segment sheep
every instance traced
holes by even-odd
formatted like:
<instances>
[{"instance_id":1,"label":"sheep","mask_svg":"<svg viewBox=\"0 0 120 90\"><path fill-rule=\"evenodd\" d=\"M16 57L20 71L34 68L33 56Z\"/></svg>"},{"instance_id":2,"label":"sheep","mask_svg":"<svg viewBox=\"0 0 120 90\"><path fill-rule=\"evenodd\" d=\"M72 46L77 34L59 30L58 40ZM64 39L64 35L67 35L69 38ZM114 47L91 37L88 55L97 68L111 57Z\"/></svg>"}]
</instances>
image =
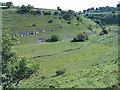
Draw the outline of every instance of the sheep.
<instances>
[{"instance_id":1,"label":"sheep","mask_svg":"<svg viewBox=\"0 0 120 90\"><path fill-rule=\"evenodd\" d=\"M40 33L38 32L37 30L36 34Z\"/></svg>"},{"instance_id":2,"label":"sheep","mask_svg":"<svg viewBox=\"0 0 120 90\"><path fill-rule=\"evenodd\" d=\"M44 29L42 32L43 33L45 33Z\"/></svg>"},{"instance_id":3,"label":"sheep","mask_svg":"<svg viewBox=\"0 0 120 90\"><path fill-rule=\"evenodd\" d=\"M21 38L23 35L23 33L20 33Z\"/></svg>"},{"instance_id":4,"label":"sheep","mask_svg":"<svg viewBox=\"0 0 120 90\"><path fill-rule=\"evenodd\" d=\"M20 44L20 41L18 41L17 44Z\"/></svg>"},{"instance_id":5,"label":"sheep","mask_svg":"<svg viewBox=\"0 0 120 90\"><path fill-rule=\"evenodd\" d=\"M12 36L17 36L17 34L12 34Z\"/></svg>"}]
</instances>

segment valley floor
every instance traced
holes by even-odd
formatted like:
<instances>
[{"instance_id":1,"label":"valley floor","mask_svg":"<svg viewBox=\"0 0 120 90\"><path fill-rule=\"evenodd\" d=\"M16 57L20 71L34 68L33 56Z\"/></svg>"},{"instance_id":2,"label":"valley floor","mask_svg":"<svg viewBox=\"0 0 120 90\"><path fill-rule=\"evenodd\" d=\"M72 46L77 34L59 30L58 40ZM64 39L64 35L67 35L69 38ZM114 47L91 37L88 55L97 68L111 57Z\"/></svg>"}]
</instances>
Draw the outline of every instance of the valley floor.
<instances>
[{"instance_id":1,"label":"valley floor","mask_svg":"<svg viewBox=\"0 0 120 90\"><path fill-rule=\"evenodd\" d=\"M118 55L118 36L112 32L107 35L101 36L99 36L95 35L91 36L89 40L85 42L69 42L72 40L65 40L53 43L49 43L33 44L27 45L15 46L15 48L21 56L26 56L30 58L31 59L25 62L27 62L29 66L34 66L37 70L37 72L30 77L30 78L22 80L16 87L18 88L22 87L23 88L44 88L48 87L65 88L104 88L109 87L118 83L117 76L118 78L118 61L117 63ZM61 73L63 74L59 74L57 75L58 70Z\"/></svg>"}]
</instances>

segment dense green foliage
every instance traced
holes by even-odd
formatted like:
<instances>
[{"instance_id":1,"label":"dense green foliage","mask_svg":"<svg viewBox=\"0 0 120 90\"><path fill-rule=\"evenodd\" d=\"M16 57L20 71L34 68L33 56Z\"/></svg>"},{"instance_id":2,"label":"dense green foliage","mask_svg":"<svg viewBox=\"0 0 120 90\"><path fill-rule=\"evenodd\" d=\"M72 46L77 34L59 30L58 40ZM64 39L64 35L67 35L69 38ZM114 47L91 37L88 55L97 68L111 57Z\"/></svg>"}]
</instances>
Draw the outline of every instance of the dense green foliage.
<instances>
[{"instance_id":1,"label":"dense green foliage","mask_svg":"<svg viewBox=\"0 0 120 90\"><path fill-rule=\"evenodd\" d=\"M75 14L75 12L71 10L67 10L69 11L62 11L61 13L64 19L69 21L74 18Z\"/></svg>"},{"instance_id":2,"label":"dense green foliage","mask_svg":"<svg viewBox=\"0 0 120 90\"><path fill-rule=\"evenodd\" d=\"M84 15L87 17L91 19L100 24L110 25L114 24L117 25L118 23L118 12L117 11L115 12L111 12L113 11L106 13L107 12L103 13L91 13ZM99 22L99 20L100 20L100 21Z\"/></svg>"},{"instance_id":3,"label":"dense green foliage","mask_svg":"<svg viewBox=\"0 0 120 90\"><path fill-rule=\"evenodd\" d=\"M31 9L35 8L34 7L28 4L27 6L23 5L19 8L18 7L17 13L23 14L28 13L32 10Z\"/></svg>"},{"instance_id":4,"label":"dense green foliage","mask_svg":"<svg viewBox=\"0 0 120 90\"><path fill-rule=\"evenodd\" d=\"M12 2L8 2L4 3L0 2L0 5L3 6L8 6L4 9L7 9L13 7L13 3Z\"/></svg>"},{"instance_id":5,"label":"dense green foliage","mask_svg":"<svg viewBox=\"0 0 120 90\"><path fill-rule=\"evenodd\" d=\"M83 32L78 34L77 34L75 38L74 37L73 42L76 42L88 40L88 36L87 33Z\"/></svg>"},{"instance_id":6,"label":"dense green foliage","mask_svg":"<svg viewBox=\"0 0 120 90\"><path fill-rule=\"evenodd\" d=\"M110 29L109 30L109 31L105 28L107 27L102 27L102 30L99 35L109 34L107 33L109 33Z\"/></svg>"},{"instance_id":7,"label":"dense green foliage","mask_svg":"<svg viewBox=\"0 0 120 90\"><path fill-rule=\"evenodd\" d=\"M108 7L110 6L100 7L94 8L94 7L86 9L88 10L83 10L83 13L87 13L94 12L94 13L99 12L106 12L113 11L111 12L116 11L118 11L119 7L119 4L117 4L117 7Z\"/></svg>"},{"instance_id":8,"label":"dense green foliage","mask_svg":"<svg viewBox=\"0 0 120 90\"><path fill-rule=\"evenodd\" d=\"M31 70L26 65L25 60L28 60L25 58L19 57L16 53L13 48L13 44L14 45L16 40L15 38L11 38L10 34L9 36L5 31L2 36L2 77L3 75L2 80L3 89L7 89L13 87L14 85L12 84L16 83L16 86L19 82L19 81L27 77L27 78L34 72Z\"/></svg>"}]
</instances>

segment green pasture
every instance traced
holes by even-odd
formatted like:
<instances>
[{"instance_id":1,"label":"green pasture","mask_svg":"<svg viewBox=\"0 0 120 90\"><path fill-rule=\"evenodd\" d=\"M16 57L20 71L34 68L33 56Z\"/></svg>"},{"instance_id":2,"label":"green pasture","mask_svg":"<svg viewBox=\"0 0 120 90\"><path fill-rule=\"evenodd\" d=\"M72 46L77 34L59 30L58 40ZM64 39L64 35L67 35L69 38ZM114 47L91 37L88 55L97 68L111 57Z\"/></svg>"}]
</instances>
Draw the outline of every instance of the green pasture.
<instances>
[{"instance_id":1,"label":"green pasture","mask_svg":"<svg viewBox=\"0 0 120 90\"><path fill-rule=\"evenodd\" d=\"M60 19L60 16L53 16L49 15L45 16L40 15L24 14L11 13L11 12L15 12L15 8L11 10L3 10L3 20L2 18L3 25L2 27L3 31L6 30L11 34L17 34L25 32L41 32L39 34L35 35L31 35L20 37L18 36L16 37L20 43L15 45L14 47L18 55L22 57L26 57L29 58L26 62L28 66L33 67L35 68L36 72L29 77L29 78L21 80L17 86L14 87L19 88L46 88L50 87L63 88L102 88L109 87L118 83L117 76L118 78L118 61L117 63L118 57L118 35L112 30L118 30L118 29L117 25L107 25L107 30L110 29L109 34L102 35L100 36L99 34L102 30L102 28L90 19L86 18L82 14L81 17L82 21L78 23L78 22L74 17L71 21L71 25L67 23L69 22L63 19L64 18ZM96 30L96 34L89 36L89 39L84 42L71 42L72 39L61 40L57 42L47 42L35 43L41 38L46 39L50 39L52 34L53 35L57 35L61 38L65 36L71 36L75 37L78 33L83 32L91 32L88 28L90 25L95 32ZM63 71L65 72L61 75L56 75L56 71L58 71L59 70ZM111 15L112 12L105 12L102 14L107 14ZM100 15L101 11L100 13L90 13L92 14L96 14ZM48 23L51 19L53 23ZM55 30L52 33L51 30ZM45 31L45 33L41 33L43 31ZM53 12L55 11L54 9Z\"/></svg>"},{"instance_id":2,"label":"green pasture","mask_svg":"<svg viewBox=\"0 0 120 90\"><path fill-rule=\"evenodd\" d=\"M49 56L32 58L34 59L26 62L30 63L29 64L31 67L31 65L38 66L38 71L33 75L29 78L22 81L20 83L18 86L19 87L48 87L51 85L57 87L69 87L67 88L75 87L79 87L83 88L88 87L95 88L108 87L117 83L117 73L118 68L116 63L118 58L118 54L117 50L118 48L117 40L117 36L114 37L109 37L105 39L105 40L98 43L96 42L90 44L85 47L87 48L82 48L83 43L74 43L74 48L79 46L80 48L72 50L73 51L62 52L62 48L64 49L65 47L67 48L69 47L70 48L68 40L60 43L64 43L63 47L62 46L58 48L57 48L60 42L59 42L54 43L54 48L56 48L56 51L51 47L51 44L47 43L48 44L44 43L41 45L49 45L46 47L50 47L49 46L52 48L47 49L48 53L44 47L45 51L45 53L41 46L41 50L43 50L43 53L48 54L50 53L51 49L57 54ZM56 76L55 77L56 73L55 72L60 69L63 70L65 70L66 73L64 75ZM37 53L38 51L40 52L39 54L41 55L41 51L37 49ZM21 49L25 49L26 48L18 47ZM57 53L57 51L58 49L60 53ZM32 53L30 50L28 53L31 52ZM28 54L27 53L23 53L26 54Z\"/></svg>"}]
</instances>

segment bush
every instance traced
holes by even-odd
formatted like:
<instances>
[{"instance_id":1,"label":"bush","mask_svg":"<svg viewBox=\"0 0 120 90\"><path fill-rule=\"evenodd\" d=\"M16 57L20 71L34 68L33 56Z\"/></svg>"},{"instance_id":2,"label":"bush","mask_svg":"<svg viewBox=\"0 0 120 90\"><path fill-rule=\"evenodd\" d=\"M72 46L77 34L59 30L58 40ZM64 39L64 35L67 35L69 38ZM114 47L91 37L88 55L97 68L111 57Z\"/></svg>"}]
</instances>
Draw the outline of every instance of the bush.
<instances>
[{"instance_id":1,"label":"bush","mask_svg":"<svg viewBox=\"0 0 120 90\"><path fill-rule=\"evenodd\" d=\"M70 20L69 22L66 23L71 24Z\"/></svg>"},{"instance_id":2,"label":"bush","mask_svg":"<svg viewBox=\"0 0 120 90\"><path fill-rule=\"evenodd\" d=\"M54 20L50 20L49 22L48 20L48 23L52 23L53 21Z\"/></svg>"},{"instance_id":3,"label":"bush","mask_svg":"<svg viewBox=\"0 0 120 90\"><path fill-rule=\"evenodd\" d=\"M77 34L75 38L73 38L73 42L76 42L88 40L88 36L87 33L83 32L78 34Z\"/></svg>"},{"instance_id":4,"label":"bush","mask_svg":"<svg viewBox=\"0 0 120 90\"><path fill-rule=\"evenodd\" d=\"M108 34L108 31L106 30L101 31L105 33L103 34Z\"/></svg>"},{"instance_id":5,"label":"bush","mask_svg":"<svg viewBox=\"0 0 120 90\"><path fill-rule=\"evenodd\" d=\"M78 26L80 24L78 23L75 25Z\"/></svg>"},{"instance_id":6,"label":"bush","mask_svg":"<svg viewBox=\"0 0 120 90\"><path fill-rule=\"evenodd\" d=\"M106 30L102 30L104 31L101 31L99 35L101 35L108 34L108 31Z\"/></svg>"},{"instance_id":7,"label":"bush","mask_svg":"<svg viewBox=\"0 0 120 90\"><path fill-rule=\"evenodd\" d=\"M106 27L101 28L104 29L100 32L99 36L100 35L108 34L108 30L107 32Z\"/></svg>"},{"instance_id":8,"label":"bush","mask_svg":"<svg viewBox=\"0 0 120 90\"><path fill-rule=\"evenodd\" d=\"M89 30L92 30L92 26L90 24L88 27Z\"/></svg>"},{"instance_id":9,"label":"bush","mask_svg":"<svg viewBox=\"0 0 120 90\"><path fill-rule=\"evenodd\" d=\"M54 41L59 41L59 37L56 35L52 35L51 37L51 41L56 42Z\"/></svg>"},{"instance_id":10,"label":"bush","mask_svg":"<svg viewBox=\"0 0 120 90\"><path fill-rule=\"evenodd\" d=\"M94 22L95 20L95 24L96 23L101 26L102 26L102 24L100 20L95 19Z\"/></svg>"},{"instance_id":11,"label":"bush","mask_svg":"<svg viewBox=\"0 0 120 90\"><path fill-rule=\"evenodd\" d=\"M56 76L62 75L65 74L65 69L60 69L56 71Z\"/></svg>"},{"instance_id":12,"label":"bush","mask_svg":"<svg viewBox=\"0 0 120 90\"><path fill-rule=\"evenodd\" d=\"M99 36L100 35L104 35L104 32L100 32Z\"/></svg>"},{"instance_id":13,"label":"bush","mask_svg":"<svg viewBox=\"0 0 120 90\"><path fill-rule=\"evenodd\" d=\"M28 4L27 6L23 5L17 10L17 13L23 14L27 13L31 13L30 12L34 7Z\"/></svg>"},{"instance_id":14,"label":"bush","mask_svg":"<svg viewBox=\"0 0 120 90\"><path fill-rule=\"evenodd\" d=\"M59 17L59 19L62 19L62 17Z\"/></svg>"},{"instance_id":15,"label":"bush","mask_svg":"<svg viewBox=\"0 0 120 90\"><path fill-rule=\"evenodd\" d=\"M32 24L33 27L37 26L35 25L37 24Z\"/></svg>"}]
</instances>

